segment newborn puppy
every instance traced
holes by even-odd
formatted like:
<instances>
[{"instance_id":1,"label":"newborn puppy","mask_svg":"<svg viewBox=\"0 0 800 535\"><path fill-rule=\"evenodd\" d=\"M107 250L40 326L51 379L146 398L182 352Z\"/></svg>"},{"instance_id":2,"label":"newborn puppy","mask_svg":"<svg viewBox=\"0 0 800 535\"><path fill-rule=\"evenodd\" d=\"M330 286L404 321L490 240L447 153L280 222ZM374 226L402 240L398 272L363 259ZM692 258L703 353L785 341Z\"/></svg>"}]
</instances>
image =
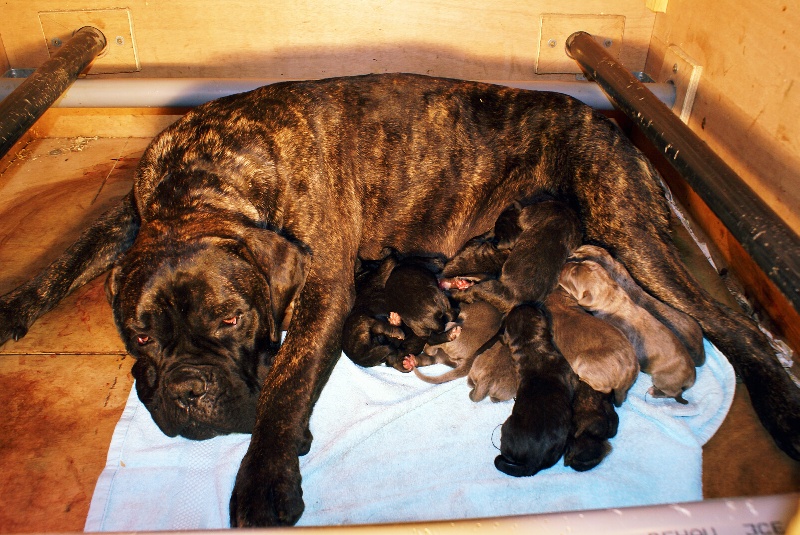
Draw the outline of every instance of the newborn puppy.
<instances>
[{"instance_id":1,"label":"newborn puppy","mask_svg":"<svg viewBox=\"0 0 800 535\"><path fill-rule=\"evenodd\" d=\"M587 260L580 262L570 262L565 265L560 278L560 285L576 299L580 305L618 328L627 336L634 348L642 370L651 375L653 383L649 393L655 397L672 397L683 404L687 403L680 394L694 384L696 376L694 362L685 347L672 332L642 307L638 306L598 263Z\"/></svg>"},{"instance_id":2,"label":"newborn puppy","mask_svg":"<svg viewBox=\"0 0 800 535\"><path fill-rule=\"evenodd\" d=\"M628 391L635 381L641 368L634 349L627 337L615 326L585 311L573 297L562 288L558 287L546 297L545 306L550 315L553 340L556 346L578 376L595 390L605 393L613 392L616 406L620 406L626 398Z\"/></svg>"},{"instance_id":3,"label":"newborn puppy","mask_svg":"<svg viewBox=\"0 0 800 535\"><path fill-rule=\"evenodd\" d=\"M468 241L457 254L446 263L440 278L440 288L445 289L452 289L463 290L477 282L497 278L510 252L511 247L515 244L522 230L519 222L521 207L518 203L514 203L500 214L496 222L493 230Z\"/></svg>"},{"instance_id":4,"label":"newborn puppy","mask_svg":"<svg viewBox=\"0 0 800 535\"><path fill-rule=\"evenodd\" d=\"M511 249L503 265L498 279L481 282L463 291L453 293L454 299L465 302L480 299L489 302L505 314L518 304L525 302L542 302L556 285L559 273L567 257L580 243L581 236L580 223L575 213L565 203L548 199L524 207L519 211L518 224L521 230L515 241L511 240Z\"/></svg>"},{"instance_id":5,"label":"newborn puppy","mask_svg":"<svg viewBox=\"0 0 800 535\"><path fill-rule=\"evenodd\" d=\"M413 368L416 375L425 382L438 384L453 380L468 375L475 359L485 344L497 334L502 324L502 317L499 311L484 301L477 301L473 303L464 304L460 309L458 317L459 326L452 326L449 332L460 330L459 334L450 341L438 344L427 343L420 355L407 357ZM438 376L427 376L418 370L416 366L423 366L435 363L442 363L456 368Z\"/></svg>"},{"instance_id":6,"label":"newborn puppy","mask_svg":"<svg viewBox=\"0 0 800 535\"><path fill-rule=\"evenodd\" d=\"M610 400L610 395L599 392L583 381L578 381L576 385L572 404L573 414L573 425L564 456L564 464L578 471L585 471L595 467L610 453L611 449L608 439L616 435L618 427L619 419Z\"/></svg>"},{"instance_id":7,"label":"newborn puppy","mask_svg":"<svg viewBox=\"0 0 800 535\"><path fill-rule=\"evenodd\" d=\"M516 395L520 381L520 377L510 351L508 347L501 341L499 337L495 337L492 344L475 359L469 372L467 383L472 389L469 396L472 401L479 402L488 396L492 402L508 401Z\"/></svg>"},{"instance_id":8,"label":"newborn puppy","mask_svg":"<svg viewBox=\"0 0 800 535\"><path fill-rule=\"evenodd\" d=\"M342 344L343 350L353 362L366 367L397 360L406 354L401 347L406 336L401 328L390 324L387 319L389 313L385 300L385 283L395 264L394 259L388 259L378 263L364 264L356 275L356 296L354 306L344 324L342 335Z\"/></svg>"},{"instance_id":9,"label":"newborn puppy","mask_svg":"<svg viewBox=\"0 0 800 535\"><path fill-rule=\"evenodd\" d=\"M553 345L547 320L543 311L536 306L521 305L512 309L506 317L503 338L509 348L521 378L511 415L502 425L500 454L495 460L495 465L498 470L513 476L529 476L555 464L564 453L572 425L572 401L577 379L569 364Z\"/></svg>"},{"instance_id":10,"label":"newborn puppy","mask_svg":"<svg viewBox=\"0 0 800 535\"><path fill-rule=\"evenodd\" d=\"M441 263L434 258L420 257L409 257L398 260L385 281L384 294L385 305L390 314L389 318L391 323L396 326L404 325L416 336L430 343L443 343L450 340L452 333L447 332L447 326L455 321L457 313L452 307L449 299L439 287L436 272L441 269Z\"/></svg>"},{"instance_id":11,"label":"newborn puppy","mask_svg":"<svg viewBox=\"0 0 800 535\"><path fill-rule=\"evenodd\" d=\"M605 248L592 245L582 245L571 254L569 260L574 261L591 260L601 265L622 289L626 291L635 303L646 310L670 329L686 347L695 365L700 366L704 363L705 357L702 331L698 322L686 314L677 310L653 297L641 288L633 279L623 264L614 259Z\"/></svg>"}]
</instances>

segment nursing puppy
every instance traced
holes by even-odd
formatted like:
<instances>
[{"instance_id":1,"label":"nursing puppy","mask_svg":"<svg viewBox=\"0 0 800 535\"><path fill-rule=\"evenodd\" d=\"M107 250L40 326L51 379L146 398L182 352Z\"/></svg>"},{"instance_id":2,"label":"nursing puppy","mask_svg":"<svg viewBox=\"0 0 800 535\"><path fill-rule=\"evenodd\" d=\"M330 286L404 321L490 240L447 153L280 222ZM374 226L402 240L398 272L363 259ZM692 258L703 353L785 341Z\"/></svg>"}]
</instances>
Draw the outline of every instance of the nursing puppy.
<instances>
[{"instance_id":1,"label":"nursing puppy","mask_svg":"<svg viewBox=\"0 0 800 535\"><path fill-rule=\"evenodd\" d=\"M783 450L800 459L800 393L784 371L755 322L715 301L688 273L669 237L669 209L653 166L609 119L567 95L410 74L371 75L278 83L212 101L195 108L155 137L138 164L131 193L95 222L48 267L0 299L0 344L23 337L34 322L74 290L109 270L108 296L119 332L135 362L133 372L141 400L164 432L202 439L232 432L253 433L232 489L230 516L233 526L259 526L295 524L304 509L298 456L309 451L308 423L314 405L341 352L341 330L355 300L354 276L357 259L380 260L387 246L403 254L439 253L451 259L470 239L490 231L506 207L546 193L567 200L580 217L585 242L601 245L627 266L635 280L654 297L692 316L743 378L760 419ZM293 301L295 307L282 345L279 330ZM552 289L544 284L539 299ZM207 387L196 396L194 385Z\"/></svg>"},{"instance_id":2,"label":"nursing puppy","mask_svg":"<svg viewBox=\"0 0 800 535\"><path fill-rule=\"evenodd\" d=\"M618 261L613 258L608 251L598 245L582 245L572 252L569 259L573 261L591 260L601 265L621 288L626 292L637 305L643 308L669 328L685 346L691 356L695 366L701 366L705 360L705 355L702 332L699 323L686 314L656 299L642 289L633 279L626 268Z\"/></svg>"},{"instance_id":3,"label":"nursing puppy","mask_svg":"<svg viewBox=\"0 0 800 535\"><path fill-rule=\"evenodd\" d=\"M520 203L514 203L502 212L495 223L493 230L482 235L469 240L455 256L447 261L440 276L440 287L447 290L463 290L471 286L475 283L497 278L513 247L522 231L519 220L521 209Z\"/></svg>"},{"instance_id":4,"label":"nursing puppy","mask_svg":"<svg viewBox=\"0 0 800 535\"><path fill-rule=\"evenodd\" d=\"M356 363L363 366L374 366L382 362L402 372L409 372L413 368L407 360L408 355L420 353L429 339L435 343L444 343L458 336L461 327L451 320L456 312L451 308L449 300L438 287L434 272L440 268L439 260L434 257L401 257L392 252L387 252L387 257L380 262L362 262L363 269L356 277L356 301L353 310L344 323L342 344L344 352Z\"/></svg>"},{"instance_id":5,"label":"nursing puppy","mask_svg":"<svg viewBox=\"0 0 800 535\"><path fill-rule=\"evenodd\" d=\"M653 384L649 392L655 397L671 397L682 403L687 403L681 394L693 385L696 377L694 362L685 347L672 332L643 308L637 305L598 263L589 260L566 263L559 280L560 285L583 307L620 329L627 336L634 348L642 370L651 375Z\"/></svg>"},{"instance_id":6,"label":"nursing puppy","mask_svg":"<svg viewBox=\"0 0 800 535\"><path fill-rule=\"evenodd\" d=\"M437 344L426 343L421 354L416 356L409 356L408 360L416 375L424 381L433 384L440 384L468 375L476 358L485 344L497 334L502 324L502 316L498 310L488 303L481 301L476 301L472 303L466 303L461 306L458 317L459 326L453 328L459 328L461 333L451 341ZM418 370L416 366L425 366L436 363L441 363L455 368L439 376L428 376Z\"/></svg>"},{"instance_id":7,"label":"nursing puppy","mask_svg":"<svg viewBox=\"0 0 800 535\"><path fill-rule=\"evenodd\" d=\"M628 391L635 381L640 370L640 365L633 347L628 339L620 330L604 320L589 313L568 293L559 286L545 298L545 306L550 315L553 340L556 346L578 376L595 390L605 393L613 393L616 406L620 406L626 398Z\"/></svg>"},{"instance_id":8,"label":"nursing puppy","mask_svg":"<svg viewBox=\"0 0 800 535\"><path fill-rule=\"evenodd\" d=\"M572 427L572 405L574 390L578 379L568 363L553 345L547 319L543 310L536 306L521 305L512 309L506 317L503 338L509 348L521 378L512 412L508 419L502 424L500 454L495 460L495 465L498 470L513 476L529 476L554 465L564 454Z\"/></svg>"},{"instance_id":9,"label":"nursing puppy","mask_svg":"<svg viewBox=\"0 0 800 535\"><path fill-rule=\"evenodd\" d=\"M407 257L398 259L386 280L384 288L384 301L389 313L389 322L396 327L404 326L414 335L427 343L440 344L450 341L458 333L449 332L448 325L453 326L459 311L453 309L448 298L439 287L437 278L435 273L441 270L441 265L435 257Z\"/></svg>"},{"instance_id":10,"label":"nursing puppy","mask_svg":"<svg viewBox=\"0 0 800 535\"><path fill-rule=\"evenodd\" d=\"M557 284L558 275L567 257L580 244L581 226L575 212L562 202L547 198L521 208L517 220L520 231L513 242L497 279L480 282L463 291L453 292L454 299L466 302L479 299L489 302L505 314L518 304L525 302L542 302Z\"/></svg>"},{"instance_id":11,"label":"nursing puppy","mask_svg":"<svg viewBox=\"0 0 800 535\"><path fill-rule=\"evenodd\" d=\"M467 383L472 389L469 396L472 401L478 402L488 397L493 402L498 402L510 400L516 395L520 380L520 376L509 349L498 336L486 350L479 354L473 363L469 373Z\"/></svg>"},{"instance_id":12,"label":"nursing puppy","mask_svg":"<svg viewBox=\"0 0 800 535\"><path fill-rule=\"evenodd\" d=\"M389 322L389 310L386 301L385 283L397 263L395 259L390 257L379 263L363 263L355 278L356 284L356 296L353 308L345 321L342 333L342 349L353 362L362 366L373 366L384 363L406 372L402 365L402 358L410 352L419 351L424 344L423 340L406 339L406 335L402 328Z\"/></svg>"}]
</instances>

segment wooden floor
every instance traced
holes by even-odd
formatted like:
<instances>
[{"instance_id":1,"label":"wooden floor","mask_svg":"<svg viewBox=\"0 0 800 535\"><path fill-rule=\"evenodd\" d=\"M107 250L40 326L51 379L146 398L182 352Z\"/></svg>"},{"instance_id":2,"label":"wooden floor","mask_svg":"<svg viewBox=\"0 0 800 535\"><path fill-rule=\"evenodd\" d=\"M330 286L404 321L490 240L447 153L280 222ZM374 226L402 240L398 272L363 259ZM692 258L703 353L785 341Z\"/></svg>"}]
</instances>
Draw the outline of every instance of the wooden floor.
<instances>
[{"instance_id":1,"label":"wooden floor","mask_svg":"<svg viewBox=\"0 0 800 535\"><path fill-rule=\"evenodd\" d=\"M4 414L0 439L0 533L82 531L96 480L104 466L108 444L132 384L130 369L132 363L116 333L100 277L75 293L32 327L26 338L0 347L0 404ZM129 190L133 169L149 139L35 139L16 158L0 165L0 295L30 277L72 242L82 228ZM726 422L704 450L704 486L706 498L772 494L800 490L800 466L777 450L754 417L745 389L740 386ZM688 258L707 286L719 288L719 282L693 253Z\"/></svg>"}]
</instances>

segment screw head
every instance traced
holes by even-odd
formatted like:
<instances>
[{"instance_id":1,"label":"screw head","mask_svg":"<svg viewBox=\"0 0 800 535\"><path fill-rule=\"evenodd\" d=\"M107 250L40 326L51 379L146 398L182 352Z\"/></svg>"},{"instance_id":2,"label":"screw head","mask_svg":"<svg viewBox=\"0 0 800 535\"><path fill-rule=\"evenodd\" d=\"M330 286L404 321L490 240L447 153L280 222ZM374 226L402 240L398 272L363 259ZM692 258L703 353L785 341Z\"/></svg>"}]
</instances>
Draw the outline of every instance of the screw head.
<instances>
[{"instance_id":1,"label":"screw head","mask_svg":"<svg viewBox=\"0 0 800 535\"><path fill-rule=\"evenodd\" d=\"M124 40L123 36L116 36L115 43L120 46L124 45Z\"/></svg>"},{"instance_id":2,"label":"screw head","mask_svg":"<svg viewBox=\"0 0 800 535\"><path fill-rule=\"evenodd\" d=\"M610 48L613 44L613 43L612 39L605 39L603 43L604 47L606 48Z\"/></svg>"},{"instance_id":3,"label":"screw head","mask_svg":"<svg viewBox=\"0 0 800 535\"><path fill-rule=\"evenodd\" d=\"M62 44L62 43L61 39L56 37L51 40L52 45L57 48L61 46Z\"/></svg>"},{"instance_id":4,"label":"screw head","mask_svg":"<svg viewBox=\"0 0 800 535\"><path fill-rule=\"evenodd\" d=\"M557 43L555 39L550 39L548 42L548 46L551 48L555 48L555 47Z\"/></svg>"},{"instance_id":5,"label":"screw head","mask_svg":"<svg viewBox=\"0 0 800 535\"><path fill-rule=\"evenodd\" d=\"M675 73L677 73L679 69L678 70L678 65L679 64L675 63L672 68L672 72Z\"/></svg>"}]
</instances>

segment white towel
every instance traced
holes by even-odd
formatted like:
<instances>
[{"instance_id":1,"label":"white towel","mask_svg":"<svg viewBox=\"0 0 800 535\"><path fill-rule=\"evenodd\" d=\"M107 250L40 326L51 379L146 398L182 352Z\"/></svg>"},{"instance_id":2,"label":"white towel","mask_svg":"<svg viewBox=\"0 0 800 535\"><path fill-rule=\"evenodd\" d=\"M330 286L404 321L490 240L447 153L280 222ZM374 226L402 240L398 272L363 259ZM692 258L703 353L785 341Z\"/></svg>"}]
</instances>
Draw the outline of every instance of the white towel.
<instances>
[{"instance_id":1,"label":"white towel","mask_svg":"<svg viewBox=\"0 0 800 535\"><path fill-rule=\"evenodd\" d=\"M310 424L314 439L311 450L300 462L306 508L298 525L336 525L473 518L697 501L702 499L702 445L715 433L730 407L736 382L731 365L710 343L706 342L707 361L698 371L696 384L684 394L689 405L647 396L651 377L641 374L619 411L620 424L617 436L611 440L613 451L597 468L578 473L560 463L532 477L514 478L501 473L492 466L500 436L499 425L509 416L513 403L470 402L465 378L441 385L431 385L387 367L361 368L343 356L337 364L315 408ZM84 530L90 531L190 530L228 527L228 502L239 463L247 448L250 435L230 435L200 442L163 436L133 390L111 441L107 464L98 481Z\"/></svg>"}]
</instances>

